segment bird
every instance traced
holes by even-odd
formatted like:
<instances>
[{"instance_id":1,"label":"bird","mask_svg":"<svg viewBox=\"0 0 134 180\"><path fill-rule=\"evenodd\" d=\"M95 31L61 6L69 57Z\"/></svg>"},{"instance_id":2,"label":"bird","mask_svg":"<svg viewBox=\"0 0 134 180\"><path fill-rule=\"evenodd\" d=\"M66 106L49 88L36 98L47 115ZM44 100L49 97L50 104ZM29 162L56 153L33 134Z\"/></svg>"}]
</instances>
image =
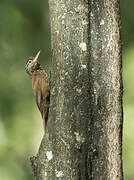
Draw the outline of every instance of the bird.
<instances>
[{"instance_id":1,"label":"bird","mask_svg":"<svg viewBox=\"0 0 134 180\"><path fill-rule=\"evenodd\" d=\"M50 88L49 77L47 73L43 69L38 60L39 54L40 56L40 50L36 55L35 57L29 57L25 65L25 70L28 74L30 77L32 81L32 86L34 94L36 101L36 103L40 112L42 116L43 122L44 131L45 131L47 123L49 110L50 98Z\"/></svg>"}]
</instances>

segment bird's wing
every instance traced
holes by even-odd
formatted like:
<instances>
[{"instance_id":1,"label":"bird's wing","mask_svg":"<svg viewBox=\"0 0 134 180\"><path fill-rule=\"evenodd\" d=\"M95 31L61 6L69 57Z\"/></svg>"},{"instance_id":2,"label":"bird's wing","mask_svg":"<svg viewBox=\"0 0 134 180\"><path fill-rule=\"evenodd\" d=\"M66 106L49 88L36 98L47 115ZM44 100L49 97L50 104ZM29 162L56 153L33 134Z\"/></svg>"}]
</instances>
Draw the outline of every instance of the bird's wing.
<instances>
[{"instance_id":1,"label":"bird's wing","mask_svg":"<svg viewBox=\"0 0 134 180\"><path fill-rule=\"evenodd\" d=\"M34 95L36 99L36 103L42 115L43 112L42 107L43 96L41 88L41 79L38 75L34 75L32 78L32 86L34 93Z\"/></svg>"},{"instance_id":2,"label":"bird's wing","mask_svg":"<svg viewBox=\"0 0 134 180\"><path fill-rule=\"evenodd\" d=\"M48 87L49 84L44 82L44 80L40 74L36 74L38 75L34 75L32 78L32 85L34 93L34 95L36 99L36 103L41 113L43 119L43 123L44 131L46 126L48 116L49 108L49 103L50 91Z\"/></svg>"}]
</instances>

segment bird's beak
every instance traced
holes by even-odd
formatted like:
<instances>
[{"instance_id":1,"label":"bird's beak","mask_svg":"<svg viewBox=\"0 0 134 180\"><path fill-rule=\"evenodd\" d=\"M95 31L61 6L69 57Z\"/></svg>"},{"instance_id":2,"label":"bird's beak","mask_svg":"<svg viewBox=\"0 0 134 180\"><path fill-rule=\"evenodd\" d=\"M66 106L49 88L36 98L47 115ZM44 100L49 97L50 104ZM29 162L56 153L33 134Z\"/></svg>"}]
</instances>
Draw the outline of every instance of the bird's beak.
<instances>
[{"instance_id":1,"label":"bird's beak","mask_svg":"<svg viewBox=\"0 0 134 180\"><path fill-rule=\"evenodd\" d=\"M33 61L33 63L36 63L38 58L40 54L40 50L35 57Z\"/></svg>"}]
</instances>

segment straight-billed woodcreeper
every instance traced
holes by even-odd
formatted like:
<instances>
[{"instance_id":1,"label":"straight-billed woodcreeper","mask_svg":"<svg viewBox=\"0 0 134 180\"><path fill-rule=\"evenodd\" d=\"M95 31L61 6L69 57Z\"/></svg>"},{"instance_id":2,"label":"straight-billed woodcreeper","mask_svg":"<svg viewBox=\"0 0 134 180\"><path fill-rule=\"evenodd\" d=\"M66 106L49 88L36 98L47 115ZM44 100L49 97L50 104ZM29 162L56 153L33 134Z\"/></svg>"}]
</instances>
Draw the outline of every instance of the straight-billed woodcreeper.
<instances>
[{"instance_id":1,"label":"straight-billed woodcreeper","mask_svg":"<svg viewBox=\"0 0 134 180\"><path fill-rule=\"evenodd\" d=\"M43 69L37 59L38 59L40 52L40 50L35 57L29 57L28 61L26 62L25 69L26 71L29 75L32 81L32 86L34 93L34 95L36 99L36 103L41 113L43 121L43 125L44 129L45 130L47 122L49 109L50 99L50 93L49 78L47 74Z\"/></svg>"}]
</instances>

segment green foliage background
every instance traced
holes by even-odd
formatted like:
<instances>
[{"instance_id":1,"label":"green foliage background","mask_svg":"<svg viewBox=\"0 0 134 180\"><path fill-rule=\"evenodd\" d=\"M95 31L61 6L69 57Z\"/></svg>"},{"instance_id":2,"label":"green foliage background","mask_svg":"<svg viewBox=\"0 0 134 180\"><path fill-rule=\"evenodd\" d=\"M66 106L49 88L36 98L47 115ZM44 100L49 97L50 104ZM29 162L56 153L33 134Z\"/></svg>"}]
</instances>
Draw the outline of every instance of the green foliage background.
<instances>
[{"instance_id":1,"label":"green foliage background","mask_svg":"<svg viewBox=\"0 0 134 180\"><path fill-rule=\"evenodd\" d=\"M31 82L24 70L24 67L27 57L34 55L41 49L40 61L49 68L50 60L50 33L48 9L48 2L44 0L1 0L0 3L0 74L0 179L5 180L32 180L33 178L31 168L30 169L29 157L33 155L37 152L43 133L41 116L36 107L31 86ZM134 73L134 38L133 34L134 30L134 22L133 18L134 0L122 0L121 3L122 30L123 50L123 69L124 91L124 122L123 153L125 180L134 180L134 172L133 168L134 164L134 147L133 143L134 135L134 119L133 121L134 113L134 83L133 79Z\"/></svg>"}]
</instances>

